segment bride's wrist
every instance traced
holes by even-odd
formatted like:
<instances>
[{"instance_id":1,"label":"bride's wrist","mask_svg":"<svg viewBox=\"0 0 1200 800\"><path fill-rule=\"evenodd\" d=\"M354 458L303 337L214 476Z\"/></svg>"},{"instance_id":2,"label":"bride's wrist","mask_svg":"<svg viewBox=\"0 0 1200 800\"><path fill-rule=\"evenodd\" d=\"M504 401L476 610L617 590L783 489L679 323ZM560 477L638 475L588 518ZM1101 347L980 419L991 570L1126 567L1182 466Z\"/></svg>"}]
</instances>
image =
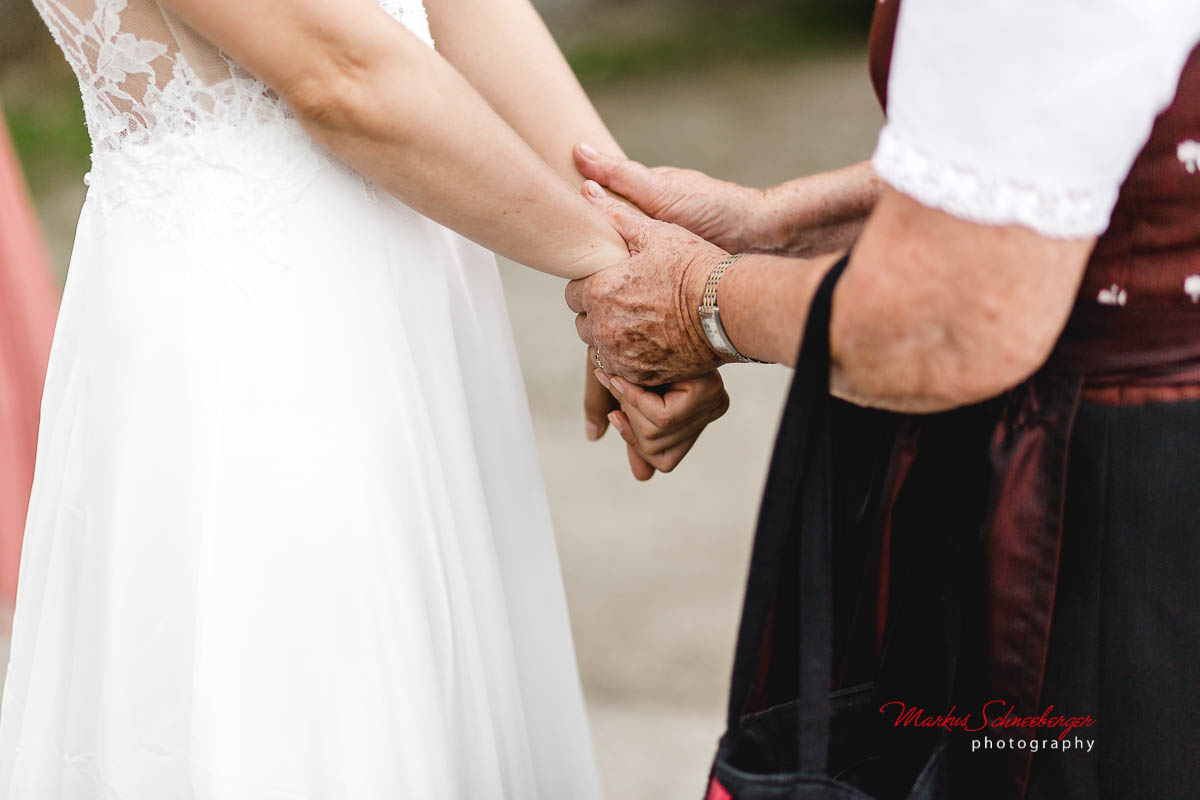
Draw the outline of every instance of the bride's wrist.
<instances>
[{"instance_id":1,"label":"bride's wrist","mask_svg":"<svg viewBox=\"0 0 1200 800\"><path fill-rule=\"evenodd\" d=\"M569 279L584 278L621 263L629 258L628 246L610 227L603 237L574 248L568 248L560 259L556 272Z\"/></svg>"}]
</instances>

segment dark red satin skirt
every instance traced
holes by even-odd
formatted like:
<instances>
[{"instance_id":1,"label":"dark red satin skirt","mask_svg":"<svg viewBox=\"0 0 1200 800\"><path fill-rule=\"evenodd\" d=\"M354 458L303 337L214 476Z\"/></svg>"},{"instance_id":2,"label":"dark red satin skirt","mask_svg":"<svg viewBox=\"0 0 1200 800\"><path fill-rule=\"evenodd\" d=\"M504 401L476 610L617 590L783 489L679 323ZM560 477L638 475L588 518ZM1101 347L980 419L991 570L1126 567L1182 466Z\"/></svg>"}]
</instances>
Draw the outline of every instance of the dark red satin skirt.
<instances>
[{"instance_id":1,"label":"dark red satin skirt","mask_svg":"<svg viewBox=\"0 0 1200 800\"><path fill-rule=\"evenodd\" d=\"M1044 374L995 402L928 417L906 417L841 406L834 438L838 509L836 687L879 683L882 695L936 716L945 693L946 663L955 663L957 713L976 716L989 701L1018 715L1057 714L1092 718L1093 725L1075 733L1093 749L1041 750L1011 747L1008 739L1056 737L1061 731L990 731L1007 749L972 752L974 734L955 735L952 762L961 796L981 799L1191 798L1200 786L1200 739L1193 728L1200 713L1200 400L1113 405L1089 400L1078 381ZM947 597L966 597L965 629L960 642Z\"/></svg>"},{"instance_id":2,"label":"dark red satin skirt","mask_svg":"<svg viewBox=\"0 0 1200 800\"><path fill-rule=\"evenodd\" d=\"M1097 742L1093 751L1043 752L1034 757L1028 797L1037 800L1124 800L1128 798L1192 798L1200 793L1200 511L1200 400L1120 406L1084 403L1078 413L1071 449L1057 594L1042 702L1093 715L1097 722L1088 735Z\"/></svg>"}]
</instances>

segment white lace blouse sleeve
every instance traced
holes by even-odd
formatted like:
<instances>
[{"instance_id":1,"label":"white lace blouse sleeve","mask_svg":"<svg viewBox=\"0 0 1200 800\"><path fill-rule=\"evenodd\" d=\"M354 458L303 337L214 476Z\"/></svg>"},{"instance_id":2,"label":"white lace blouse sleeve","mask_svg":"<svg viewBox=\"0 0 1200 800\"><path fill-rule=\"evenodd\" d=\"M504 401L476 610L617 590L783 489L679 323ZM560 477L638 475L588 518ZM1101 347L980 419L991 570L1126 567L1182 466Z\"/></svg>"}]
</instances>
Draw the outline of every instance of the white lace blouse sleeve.
<instances>
[{"instance_id":1,"label":"white lace blouse sleeve","mask_svg":"<svg viewBox=\"0 0 1200 800\"><path fill-rule=\"evenodd\" d=\"M902 0L888 88L888 120L881 133L872 164L886 182L925 205L983 224L1020 224L1048 236L1068 238L1095 235L1105 230L1122 182L1149 135L1157 114L1171 103L1184 63L1200 37L1200 0Z\"/></svg>"}]
</instances>

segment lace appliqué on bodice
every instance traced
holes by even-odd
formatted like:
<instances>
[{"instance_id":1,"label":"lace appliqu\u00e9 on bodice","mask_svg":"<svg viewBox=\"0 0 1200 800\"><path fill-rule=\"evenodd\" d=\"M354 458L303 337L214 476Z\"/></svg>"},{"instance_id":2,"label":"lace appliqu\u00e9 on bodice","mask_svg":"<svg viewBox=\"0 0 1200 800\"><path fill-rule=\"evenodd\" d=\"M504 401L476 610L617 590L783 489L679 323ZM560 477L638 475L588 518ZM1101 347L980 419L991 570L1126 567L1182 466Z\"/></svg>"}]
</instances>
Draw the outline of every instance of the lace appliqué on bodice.
<instances>
[{"instance_id":1,"label":"lace appliqu\u00e9 on bodice","mask_svg":"<svg viewBox=\"0 0 1200 800\"><path fill-rule=\"evenodd\" d=\"M155 136L192 130L205 124L264 125L292 117L274 91L196 35L181 34L182 22L150 0L101 0L61 0L33 0L78 78L94 150L117 150L127 144L144 143ZM429 45L433 43L421 0L379 0L381 7ZM192 64L193 58L207 63Z\"/></svg>"},{"instance_id":2,"label":"lace appliqu\u00e9 on bodice","mask_svg":"<svg viewBox=\"0 0 1200 800\"><path fill-rule=\"evenodd\" d=\"M274 234L273 224L290 198L297 197L321 169L352 170L315 143L294 118L287 106L271 88L227 57L155 0L33 0L78 78L92 149L92 169L88 176L88 204L104 215L119 207L143 217L159 239L191 244L228 236L231 227L253 229L253 238L267 259L278 258L287 244ZM382 8L429 45L433 44L422 0L379 0ZM376 188L361 178L364 191L375 200Z\"/></svg>"}]
</instances>

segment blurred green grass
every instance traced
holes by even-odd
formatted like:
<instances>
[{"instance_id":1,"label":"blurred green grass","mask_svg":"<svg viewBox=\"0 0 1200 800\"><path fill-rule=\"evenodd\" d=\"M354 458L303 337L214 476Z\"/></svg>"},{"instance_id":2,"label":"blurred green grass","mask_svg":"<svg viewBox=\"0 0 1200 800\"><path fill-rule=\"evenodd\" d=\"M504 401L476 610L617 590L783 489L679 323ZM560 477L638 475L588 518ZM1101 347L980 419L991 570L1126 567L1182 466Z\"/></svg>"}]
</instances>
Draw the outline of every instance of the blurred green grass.
<instances>
[{"instance_id":1,"label":"blurred green grass","mask_svg":"<svg viewBox=\"0 0 1200 800\"><path fill-rule=\"evenodd\" d=\"M4 113L13 142L32 190L35 194L59 181L78 178L88 169L90 148L78 86L70 72L44 77L34 91L22 92L4 100Z\"/></svg>"},{"instance_id":2,"label":"blurred green grass","mask_svg":"<svg viewBox=\"0 0 1200 800\"><path fill-rule=\"evenodd\" d=\"M710 64L736 62L753 63L818 57L865 41L862 23L845 15L810 12L803 14L760 14L737 17L714 13L693 15L683 26L654 35L625 37L581 42L568 47L566 53L568 61L585 88L619 80L630 80L671 71L701 69Z\"/></svg>"}]
</instances>

